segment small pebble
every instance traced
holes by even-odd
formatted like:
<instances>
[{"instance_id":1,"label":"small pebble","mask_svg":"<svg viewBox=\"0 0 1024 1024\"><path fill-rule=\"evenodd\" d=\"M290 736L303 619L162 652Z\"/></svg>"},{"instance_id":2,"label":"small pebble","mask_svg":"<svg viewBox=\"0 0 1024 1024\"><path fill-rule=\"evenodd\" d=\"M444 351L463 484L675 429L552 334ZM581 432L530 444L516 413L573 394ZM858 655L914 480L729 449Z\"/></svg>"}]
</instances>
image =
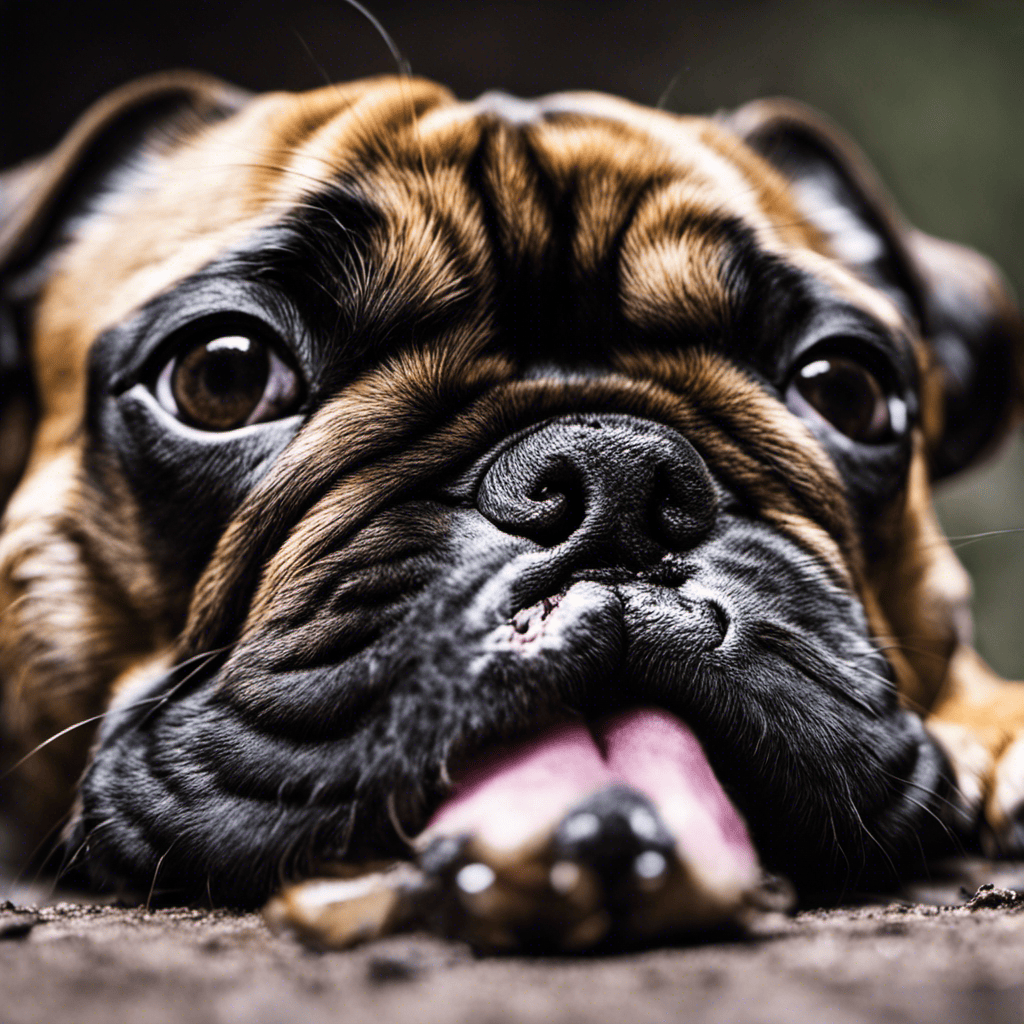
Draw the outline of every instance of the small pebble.
<instances>
[{"instance_id":1,"label":"small pebble","mask_svg":"<svg viewBox=\"0 0 1024 1024\"><path fill-rule=\"evenodd\" d=\"M408 957L378 955L370 958L367 965L367 980L374 984L384 984L399 981L407 981L416 977L421 971L420 965Z\"/></svg>"},{"instance_id":2,"label":"small pebble","mask_svg":"<svg viewBox=\"0 0 1024 1024\"><path fill-rule=\"evenodd\" d=\"M1024 895L1014 890L998 888L993 883L987 883L980 886L977 891L965 904L966 908L971 911L982 909L1007 909L1024 907Z\"/></svg>"}]
</instances>

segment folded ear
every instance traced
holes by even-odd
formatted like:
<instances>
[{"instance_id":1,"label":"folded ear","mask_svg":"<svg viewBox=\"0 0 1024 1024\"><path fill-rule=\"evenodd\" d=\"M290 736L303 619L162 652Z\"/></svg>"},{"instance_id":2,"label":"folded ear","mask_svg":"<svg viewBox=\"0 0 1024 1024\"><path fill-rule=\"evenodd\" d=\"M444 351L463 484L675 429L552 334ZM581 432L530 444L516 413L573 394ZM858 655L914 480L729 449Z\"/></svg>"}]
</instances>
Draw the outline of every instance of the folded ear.
<instances>
[{"instance_id":1,"label":"folded ear","mask_svg":"<svg viewBox=\"0 0 1024 1024\"><path fill-rule=\"evenodd\" d=\"M721 119L789 179L798 206L830 243L834 256L895 300L929 345L944 409L936 424L927 424L928 457L932 478L945 477L967 466L996 446L1019 416L1024 392L1024 322L996 266L977 252L924 234L906 223L866 159L853 142L818 113L795 101L775 99L751 102Z\"/></svg>"},{"instance_id":2,"label":"folded ear","mask_svg":"<svg viewBox=\"0 0 1024 1024\"><path fill-rule=\"evenodd\" d=\"M237 110L248 98L244 92L200 73L170 72L144 78L116 90L90 107L51 153L0 173L0 512L4 507L24 468L33 429L36 405L29 346L34 306L45 283L52 258L72 236L74 223L111 184L116 173L130 166L151 147L165 147L202 126Z\"/></svg>"}]
</instances>

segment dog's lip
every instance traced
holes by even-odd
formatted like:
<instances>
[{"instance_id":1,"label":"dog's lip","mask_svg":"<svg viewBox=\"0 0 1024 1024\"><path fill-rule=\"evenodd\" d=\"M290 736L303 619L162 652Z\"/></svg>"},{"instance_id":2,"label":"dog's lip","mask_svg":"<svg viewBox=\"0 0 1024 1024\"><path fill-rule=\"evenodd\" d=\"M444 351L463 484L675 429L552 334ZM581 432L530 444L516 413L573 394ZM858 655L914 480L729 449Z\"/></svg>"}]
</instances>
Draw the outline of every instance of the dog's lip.
<instances>
[{"instance_id":1,"label":"dog's lip","mask_svg":"<svg viewBox=\"0 0 1024 1024\"><path fill-rule=\"evenodd\" d=\"M510 581L503 603L510 624L521 622L524 615L547 603L542 616L546 617L569 592L580 587L600 590L618 600L621 589L636 586L677 590L690 582L699 570L698 564L692 557L667 551L660 560L644 567L630 567L618 565L574 567L555 574L554 578L543 582L534 578L529 569ZM716 606L715 616L726 615L718 601L712 601Z\"/></svg>"},{"instance_id":2,"label":"dog's lip","mask_svg":"<svg viewBox=\"0 0 1024 1024\"><path fill-rule=\"evenodd\" d=\"M566 598L570 588L544 597L528 606L522 608L514 614L502 628L501 635L510 648L525 653L534 645L543 640L552 629L557 629L561 616L555 615L556 611Z\"/></svg>"},{"instance_id":3,"label":"dog's lip","mask_svg":"<svg viewBox=\"0 0 1024 1024\"><path fill-rule=\"evenodd\" d=\"M637 592L652 592L668 585L659 579L640 579L612 571L578 576L559 589L550 588L542 597L535 587L527 599L515 602L516 611L497 627L491 628L484 642L485 650L516 652L524 656L557 649L575 632L580 624L587 619L603 620L606 635L613 626L621 635L621 643L628 644L630 631L627 609ZM732 630L733 617L720 593L695 583L686 590L688 599L703 609L709 631L700 648L705 650L725 644ZM668 588L679 593L679 585Z\"/></svg>"},{"instance_id":4,"label":"dog's lip","mask_svg":"<svg viewBox=\"0 0 1024 1024\"><path fill-rule=\"evenodd\" d=\"M577 579L559 587L531 587L528 596L518 596L511 603L516 610L496 626L491 626L483 640L483 649L489 653L514 651L527 656L540 652L560 648L566 640L566 630L572 630L587 618L595 616L608 621L621 621L622 603L615 586L590 579Z\"/></svg>"}]
</instances>

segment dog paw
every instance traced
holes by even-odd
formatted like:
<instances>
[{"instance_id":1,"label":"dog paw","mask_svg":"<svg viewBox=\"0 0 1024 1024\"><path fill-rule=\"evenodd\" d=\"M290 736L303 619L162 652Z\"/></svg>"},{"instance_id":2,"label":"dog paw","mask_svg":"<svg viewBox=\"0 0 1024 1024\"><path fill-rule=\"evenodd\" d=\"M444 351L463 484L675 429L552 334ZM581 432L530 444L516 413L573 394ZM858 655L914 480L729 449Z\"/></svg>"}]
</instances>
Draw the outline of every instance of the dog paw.
<instances>
[{"instance_id":1,"label":"dog paw","mask_svg":"<svg viewBox=\"0 0 1024 1024\"><path fill-rule=\"evenodd\" d=\"M942 815L946 824L963 833L971 833L978 827L985 801L986 792L993 774L995 762L988 746L968 727L957 723L932 720L927 723L928 730L945 754L953 772L955 787L943 807Z\"/></svg>"},{"instance_id":2,"label":"dog paw","mask_svg":"<svg viewBox=\"0 0 1024 1024\"><path fill-rule=\"evenodd\" d=\"M793 896L782 883L737 873L735 864L716 863L714 869L688 859L649 798L627 786L614 784L579 803L546 835L510 851L497 848L474 836L438 836L429 842L416 865L406 863L350 869L350 877L317 879L291 886L269 903L264 915L273 929L291 931L306 943L321 948L345 948L401 930L424 928L442 936L463 940L482 951L576 951L606 944L622 947L716 927L745 925L765 910L788 910Z\"/></svg>"},{"instance_id":3,"label":"dog paw","mask_svg":"<svg viewBox=\"0 0 1024 1024\"><path fill-rule=\"evenodd\" d=\"M951 722L929 721L928 728L945 753L954 773L956 787L945 807L946 823L963 833L977 833L985 855L992 857L1024 857L1024 729L1016 730L1009 743L1005 743L1005 733L990 728L982 734L967 726Z\"/></svg>"},{"instance_id":4,"label":"dog paw","mask_svg":"<svg viewBox=\"0 0 1024 1024\"><path fill-rule=\"evenodd\" d=\"M996 762L989 794L985 804L985 825L982 831L983 848L989 856L1016 857L1024 856L1024 730L1019 730L1012 741L1004 748Z\"/></svg>"},{"instance_id":5,"label":"dog paw","mask_svg":"<svg viewBox=\"0 0 1024 1024\"><path fill-rule=\"evenodd\" d=\"M412 927L422 920L437 894L429 879L413 864L406 862L334 866L335 876L313 879L288 886L264 907L264 918L273 932L290 932L308 945L321 949L343 949Z\"/></svg>"},{"instance_id":6,"label":"dog paw","mask_svg":"<svg viewBox=\"0 0 1024 1024\"><path fill-rule=\"evenodd\" d=\"M688 860L650 799L626 785L612 784L571 808L547 837L507 853L473 837L435 839L420 861L426 873L437 880L441 897L435 910L436 929L486 949L584 949L609 940L624 946L675 933L737 922L754 887L752 878L727 870L709 874L706 867Z\"/></svg>"}]
</instances>

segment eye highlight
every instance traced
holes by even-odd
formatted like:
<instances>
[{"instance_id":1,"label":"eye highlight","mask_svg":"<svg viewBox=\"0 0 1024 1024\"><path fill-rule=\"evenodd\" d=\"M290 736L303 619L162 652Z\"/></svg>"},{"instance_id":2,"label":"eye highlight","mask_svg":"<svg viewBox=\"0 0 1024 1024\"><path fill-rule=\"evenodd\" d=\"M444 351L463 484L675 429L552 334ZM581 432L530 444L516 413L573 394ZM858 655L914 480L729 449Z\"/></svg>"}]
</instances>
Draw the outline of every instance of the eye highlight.
<instances>
[{"instance_id":1,"label":"eye highlight","mask_svg":"<svg viewBox=\"0 0 1024 1024\"><path fill-rule=\"evenodd\" d=\"M301 391L298 376L280 357L270 344L255 335L227 334L212 339L199 341L170 359L159 372L154 389L157 400L165 410L191 426L208 431L225 431L278 418L291 412L299 402Z\"/></svg>"},{"instance_id":2,"label":"eye highlight","mask_svg":"<svg viewBox=\"0 0 1024 1024\"><path fill-rule=\"evenodd\" d=\"M864 444L884 443L903 433L907 425L906 404L869 367L849 356L826 354L811 357L798 367L786 392L787 405L798 415L805 415L811 410L845 436Z\"/></svg>"}]
</instances>

